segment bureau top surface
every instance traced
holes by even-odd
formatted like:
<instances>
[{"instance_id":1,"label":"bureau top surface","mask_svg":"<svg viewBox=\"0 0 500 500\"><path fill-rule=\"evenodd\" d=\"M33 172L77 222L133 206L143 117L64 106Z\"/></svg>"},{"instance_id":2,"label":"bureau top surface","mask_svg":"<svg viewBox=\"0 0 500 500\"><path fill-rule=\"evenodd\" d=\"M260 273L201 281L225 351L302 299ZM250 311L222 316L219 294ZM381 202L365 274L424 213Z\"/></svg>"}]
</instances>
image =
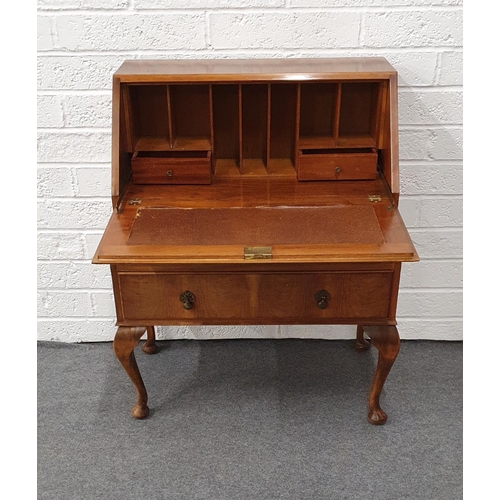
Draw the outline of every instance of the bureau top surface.
<instances>
[{"instance_id":1,"label":"bureau top surface","mask_svg":"<svg viewBox=\"0 0 500 500\"><path fill-rule=\"evenodd\" d=\"M276 59L261 59L233 60L229 59L207 60L126 60L114 74L121 82L148 81L190 81L194 80L211 81L242 81L246 80L261 81L305 81L319 79L351 78L362 79L386 78L397 73L394 67L383 57L368 58L362 57L345 58Z\"/></svg>"}]
</instances>

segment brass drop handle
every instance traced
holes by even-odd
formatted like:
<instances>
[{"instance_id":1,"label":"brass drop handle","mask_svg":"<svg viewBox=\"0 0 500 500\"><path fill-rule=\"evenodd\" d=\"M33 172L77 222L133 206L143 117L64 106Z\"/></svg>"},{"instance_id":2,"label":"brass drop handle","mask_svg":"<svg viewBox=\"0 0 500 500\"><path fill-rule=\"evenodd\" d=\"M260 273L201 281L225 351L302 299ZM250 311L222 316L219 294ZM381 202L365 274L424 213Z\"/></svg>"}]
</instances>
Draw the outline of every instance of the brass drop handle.
<instances>
[{"instance_id":1,"label":"brass drop handle","mask_svg":"<svg viewBox=\"0 0 500 500\"><path fill-rule=\"evenodd\" d=\"M318 308L321 309L326 309L328 305L328 303L331 299L331 296L329 292L323 289L315 293L314 297L317 303Z\"/></svg>"},{"instance_id":2,"label":"brass drop handle","mask_svg":"<svg viewBox=\"0 0 500 500\"><path fill-rule=\"evenodd\" d=\"M179 300L182 302L184 309L189 310L193 308L196 298L194 294L188 290L187 290L180 294Z\"/></svg>"},{"instance_id":3,"label":"brass drop handle","mask_svg":"<svg viewBox=\"0 0 500 500\"><path fill-rule=\"evenodd\" d=\"M337 173L340 173L341 171L341 167L337 166L335 169L336 174Z\"/></svg>"}]
</instances>

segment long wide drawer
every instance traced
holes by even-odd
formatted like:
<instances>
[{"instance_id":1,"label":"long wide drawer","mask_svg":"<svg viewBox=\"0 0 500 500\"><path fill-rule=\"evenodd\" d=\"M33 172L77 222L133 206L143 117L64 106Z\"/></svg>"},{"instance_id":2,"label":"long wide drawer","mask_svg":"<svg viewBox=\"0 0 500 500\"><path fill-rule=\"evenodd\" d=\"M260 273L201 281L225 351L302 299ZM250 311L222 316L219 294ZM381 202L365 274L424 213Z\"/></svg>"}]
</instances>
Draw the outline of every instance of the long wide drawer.
<instances>
[{"instance_id":1,"label":"long wide drawer","mask_svg":"<svg viewBox=\"0 0 500 500\"><path fill-rule=\"evenodd\" d=\"M286 273L179 274L155 272L118 272L115 276L115 293L118 292L117 303L118 322L145 324L265 324L352 323L364 318L382 320L389 318L393 272L383 270L374 272Z\"/></svg>"}]
</instances>

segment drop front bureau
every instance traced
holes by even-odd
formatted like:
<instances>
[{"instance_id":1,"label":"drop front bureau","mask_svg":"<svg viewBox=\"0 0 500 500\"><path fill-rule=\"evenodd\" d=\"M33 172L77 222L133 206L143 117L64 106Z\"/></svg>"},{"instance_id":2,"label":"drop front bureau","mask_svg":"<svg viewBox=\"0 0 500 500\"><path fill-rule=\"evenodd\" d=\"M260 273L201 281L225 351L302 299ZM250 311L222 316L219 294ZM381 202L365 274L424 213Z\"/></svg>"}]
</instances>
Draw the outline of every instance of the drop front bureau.
<instances>
[{"instance_id":1,"label":"drop front bureau","mask_svg":"<svg viewBox=\"0 0 500 500\"><path fill-rule=\"evenodd\" d=\"M131 413L138 419L148 416L147 393L133 351L144 333L148 336L142 348L146 353L155 353L155 325L357 324L355 348L362 351L372 344L380 352L368 404L368 422L382 425L388 418L378 403L381 390L399 351L396 311L401 264L419 260L398 209L399 181L398 158L397 72L384 58L161 61L125 61L114 75L112 101L112 194L113 212L92 262L110 265L118 325L113 349L137 390L138 400Z\"/></svg>"}]
</instances>

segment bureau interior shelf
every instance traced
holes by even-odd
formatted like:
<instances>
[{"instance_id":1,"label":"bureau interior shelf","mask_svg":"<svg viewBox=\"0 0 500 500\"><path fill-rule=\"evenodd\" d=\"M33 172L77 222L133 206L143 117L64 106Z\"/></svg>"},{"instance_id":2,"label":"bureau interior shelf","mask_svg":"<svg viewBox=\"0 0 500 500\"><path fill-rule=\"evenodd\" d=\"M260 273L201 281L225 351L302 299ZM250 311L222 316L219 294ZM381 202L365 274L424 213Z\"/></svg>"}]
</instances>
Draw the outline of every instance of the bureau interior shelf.
<instances>
[{"instance_id":1,"label":"bureau interior shelf","mask_svg":"<svg viewBox=\"0 0 500 500\"><path fill-rule=\"evenodd\" d=\"M188 152L211 151L211 171L214 176L231 176L244 175L259 176L274 175L297 176L300 152L333 149L377 148L381 142L381 128L384 115L381 111L387 100L386 83L379 81L356 82L344 81L321 82L267 82L191 84L174 83L158 84L128 84L123 86L125 134L129 153L161 151L169 158L168 151L184 151Z\"/></svg>"}]
</instances>

